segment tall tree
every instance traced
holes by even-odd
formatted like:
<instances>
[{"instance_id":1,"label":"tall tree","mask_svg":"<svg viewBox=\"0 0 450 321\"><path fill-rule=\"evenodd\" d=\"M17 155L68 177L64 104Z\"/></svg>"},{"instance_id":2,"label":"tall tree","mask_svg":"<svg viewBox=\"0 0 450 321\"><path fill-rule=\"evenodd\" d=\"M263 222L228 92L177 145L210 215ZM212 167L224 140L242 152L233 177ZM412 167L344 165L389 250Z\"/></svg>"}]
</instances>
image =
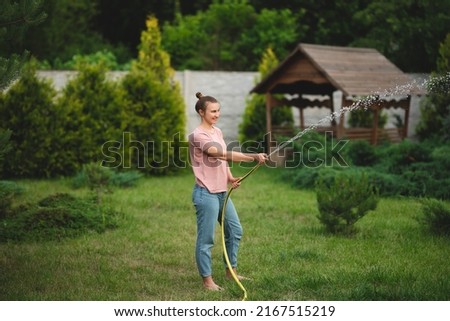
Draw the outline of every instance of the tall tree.
<instances>
[{"instance_id":1,"label":"tall tree","mask_svg":"<svg viewBox=\"0 0 450 321\"><path fill-rule=\"evenodd\" d=\"M59 112L52 101L56 93L50 81L39 79L36 74L36 61L24 65L22 76L4 93L0 93L0 127L12 129L11 141L12 149L5 158L4 170L7 177L49 177L52 173L51 168L58 159L52 156L53 137L62 137L62 132L58 130L59 120Z\"/></svg>"},{"instance_id":2,"label":"tall tree","mask_svg":"<svg viewBox=\"0 0 450 321\"><path fill-rule=\"evenodd\" d=\"M360 29L353 19L353 15L357 12L365 8L372 0L336 0L332 1L322 0L248 0L258 11L265 9L289 9L293 12L303 12L305 13L298 17L297 22L301 27L306 29L305 35L300 41L311 43L335 45L346 45L356 38Z\"/></svg>"},{"instance_id":3,"label":"tall tree","mask_svg":"<svg viewBox=\"0 0 450 321\"><path fill-rule=\"evenodd\" d=\"M134 54L137 52L137 48L140 42L140 32L146 28L145 23L146 17L150 14L158 18L159 23L162 25L166 22L172 22L175 18L176 14L179 13L186 15L196 14L197 11L207 9L212 0L198 0L194 1L172 0L130 0L126 1L120 0L98 0L98 13L94 19L94 26L95 30L102 34L113 46L124 45Z\"/></svg>"},{"instance_id":4,"label":"tall tree","mask_svg":"<svg viewBox=\"0 0 450 321\"><path fill-rule=\"evenodd\" d=\"M430 72L435 69L438 55L437 47L447 33L450 22L450 1L401 0L397 1L383 0L336 0L332 1L324 0L248 0L258 10L268 8L275 9L288 8L295 12L299 10L305 10L305 15L298 19L298 24L308 28L306 35L300 41L319 44L366 47L376 48L405 72Z\"/></svg>"},{"instance_id":5,"label":"tall tree","mask_svg":"<svg viewBox=\"0 0 450 321\"><path fill-rule=\"evenodd\" d=\"M45 60L49 62L52 67L59 67L60 62L65 62L71 59L74 55L81 54L89 54L106 49L116 53L122 50L110 45L99 32L95 30L94 19L99 12L98 4L98 0L79 0L75 1L69 0L45 0L44 10L48 13L48 19L36 28L31 29L26 33L27 41L33 54L40 60Z\"/></svg>"},{"instance_id":6,"label":"tall tree","mask_svg":"<svg viewBox=\"0 0 450 321\"><path fill-rule=\"evenodd\" d=\"M450 21L450 0L440 1L400 0L396 1L382 0L372 1L363 9L354 14L354 19L359 25L360 35L348 44L355 46L365 46L378 49L402 70L410 72L428 72L435 70L439 43L443 40L449 29Z\"/></svg>"},{"instance_id":7,"label":"tall tree","mask_svg":"<svg viewBox=\"0 0 450 321\"><path fill-rule=\"evenodd\" d=\"M0 86L0 91L6 88L12 81L18 77L22 66L29 56L29 52L23 49L18 53L12 44L16 42L24 42L23 34L28 27L39 24L46 18L46 14L42 10L43 1L39 0L21 0L20 2L7 0L0 0Z\"/></svg>"},{"instance_id":8,"label":"tall tree","mask_svg":"<svg viewBox=\"0 0 450 321\"><path fill-rule=\"evenodd\" d=\"M122 160L124 167L137 167L153 174L163 174L174 170L179 166L177 156L179 140L184 137L185 113L184 102L179 85L173 78L174 71L170 64L169 55L161 48L161 36L157 19L151 16L146 21L146 29L141 34L141 43L139 47L138 59L133 63L131 70L125 77L122 83L127 102L125 106L125 125L122 150L123 150Z\"/></svg>"},{"instance_id":9,"label":"tall tree","mask_svg":"<svg viewBox=\"0 0 450 321\"><path fill-rule=\"evenodd\" d=\"M27 1L23 0L19 2L7 0L0 0L0 95L0 106L3 102L3 98L2 91L8 87L20 75L23 65L27 60L29 56L29 52L25 50L21 53L16 52L10 47L10 43L19 39L23 39L23 33L28 27L38 24L46 18L46 14L42 10L42 1L38 0L32 1ZM4 128L0 125L0 170L2 169L4 159L6 154L11 151L12 147L10 140L12 131L5 128L10 126L9 121L7 124L3 124Z\"/></svg>"},{"instance_id":10,"label":"tall tree","mask_svg":"<svg viewBox=\"0 0 450 321\"><path fill-rule=\"evenodd\" d=\"M265 49L270 45L277 55L284 56L289 52L302 36L304 29L298 27L297 17L303 15L302 11L294 13L288 9L280 10L264 10L258 12L245 0L225 0L217 1L210 5L207 11L199 12L195 15L187 16L181 16L172 24L165 24L163 30L163 45L172 57L174 66L178 69L225 70L256 70L258 61Z\"/></svg>"},{"instance_id":11,"label":"tall tree","mask_svg":"<svg viewBox=\"0 0 450 321\"><path fill-rule=\"evenodd\" d=\"M88 163L98 161L102 158L101 148L107 141L116 141L120 140L122 132L122 107L124 102L121 100L122 96L117 83L107 78L107 68L103 63L96 64L82 63L78 67L78 71L77 76L68 82L58 100L58 104L61 110L65 111L65 122L66 156L74 166L76 168Z\"/></svg>"},{"instance_id":12,"label":"tall tree","mask_svg":"<svg viewBox=\"0 0 450 321\"><path fill-rule=\"evenodd\" d=\"M416 128L416 132L421 140L428 139L438 141L448 142L450 138L450 33L448 33L445 39L439 46L439 57L437 60L437 69L428 84L428 95L421 102L421 116L420 121Z\"/></svg>"}]
</instances>

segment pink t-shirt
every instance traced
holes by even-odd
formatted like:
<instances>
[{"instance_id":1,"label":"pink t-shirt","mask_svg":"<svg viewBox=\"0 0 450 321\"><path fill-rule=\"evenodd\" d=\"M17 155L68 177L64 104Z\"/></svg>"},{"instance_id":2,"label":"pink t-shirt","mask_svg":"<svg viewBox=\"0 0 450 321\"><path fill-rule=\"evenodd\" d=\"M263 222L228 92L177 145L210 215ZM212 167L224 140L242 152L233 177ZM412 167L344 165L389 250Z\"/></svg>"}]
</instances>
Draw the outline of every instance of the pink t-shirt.
<instances>
[{"instance_id":1,"label":"pink t-shirt","mask_svg":"<svg viewBox=\"0 0 450 321\"><path fill-rule=\"evenodd\" d=\"M215 146L220 151L225 151L226 147L221 130L215 126L213 132L208 132L198 126L189 136L189 150L192 168L194 173L196 184L203 187L207 188L210 193L217 193L227 191L227 186L230 173L227 161L208 156L206 152L211 146Z\"/></svg>"}]
</instances>

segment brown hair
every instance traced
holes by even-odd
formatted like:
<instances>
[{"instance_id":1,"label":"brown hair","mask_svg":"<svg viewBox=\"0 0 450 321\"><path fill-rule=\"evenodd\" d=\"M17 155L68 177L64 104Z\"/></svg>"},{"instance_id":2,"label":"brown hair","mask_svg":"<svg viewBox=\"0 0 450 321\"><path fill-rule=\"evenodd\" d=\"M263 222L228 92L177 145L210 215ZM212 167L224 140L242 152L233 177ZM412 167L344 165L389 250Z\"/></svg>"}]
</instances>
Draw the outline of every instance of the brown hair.
<instances>
[{"instance_id":1,"label":"brown hair","mask_svg":"<svg viewBox=\"0 0 450 321\"><path fill-rule=\"evenodd\" d=\"M209 103L218 103L217 99L211 96L203 96L203 94L197 91L196 96L198 99L198 100L195 105L195 109L198 114L199 112L199 110L206 111L206 107L207 107Z\"/></svg>"}]
</instances>

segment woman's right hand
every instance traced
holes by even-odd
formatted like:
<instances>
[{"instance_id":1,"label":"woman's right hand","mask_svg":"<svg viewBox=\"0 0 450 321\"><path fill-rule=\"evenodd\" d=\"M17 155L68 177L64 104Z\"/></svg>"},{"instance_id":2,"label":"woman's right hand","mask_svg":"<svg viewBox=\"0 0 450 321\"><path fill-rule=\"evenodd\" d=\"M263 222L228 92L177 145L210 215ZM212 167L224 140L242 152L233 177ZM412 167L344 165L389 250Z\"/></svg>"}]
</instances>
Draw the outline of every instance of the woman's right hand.
<instances>
[{"instance_id":1,"label":"woman's right hand","mask_svg":"<svg viewBox=\"0 0 450 321\"><path fill-rule=\"evenodd\" d=\"M259 154L255 154L255 162L256 160L259 164L263 164L267 159L268 161L268 155L265 153L257 153Z\"/></svg>"}]
</instances>

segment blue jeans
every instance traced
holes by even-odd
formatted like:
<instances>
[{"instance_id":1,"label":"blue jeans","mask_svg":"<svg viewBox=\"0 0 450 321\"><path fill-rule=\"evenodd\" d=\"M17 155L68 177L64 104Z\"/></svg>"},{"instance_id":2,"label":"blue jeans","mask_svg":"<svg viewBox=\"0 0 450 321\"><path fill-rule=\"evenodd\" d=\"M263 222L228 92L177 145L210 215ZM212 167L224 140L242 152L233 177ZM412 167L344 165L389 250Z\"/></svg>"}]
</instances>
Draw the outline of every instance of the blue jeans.
<instances>
[{"instance_id":1,"label":"blue jeans","mask_svg":"<svg viewBox=\"0 0 450 321\"><path fill-rule=\"evenodd\" d=\"M221 214L227 192L215 193L211 193L205 188L195 185L192 195L192 200L196 209L197 227L197 236L195 252L197 265L199 272L202 277L212 276L211 257L211 250L214 244L215 227L217 222L221 223ZM233 268L237 267L237 257L240 240L242 236L242 228L236 211L231 199L229 199L226 208L224 224L225 243L230 262Z\"/></svg>"}]
</instances>

